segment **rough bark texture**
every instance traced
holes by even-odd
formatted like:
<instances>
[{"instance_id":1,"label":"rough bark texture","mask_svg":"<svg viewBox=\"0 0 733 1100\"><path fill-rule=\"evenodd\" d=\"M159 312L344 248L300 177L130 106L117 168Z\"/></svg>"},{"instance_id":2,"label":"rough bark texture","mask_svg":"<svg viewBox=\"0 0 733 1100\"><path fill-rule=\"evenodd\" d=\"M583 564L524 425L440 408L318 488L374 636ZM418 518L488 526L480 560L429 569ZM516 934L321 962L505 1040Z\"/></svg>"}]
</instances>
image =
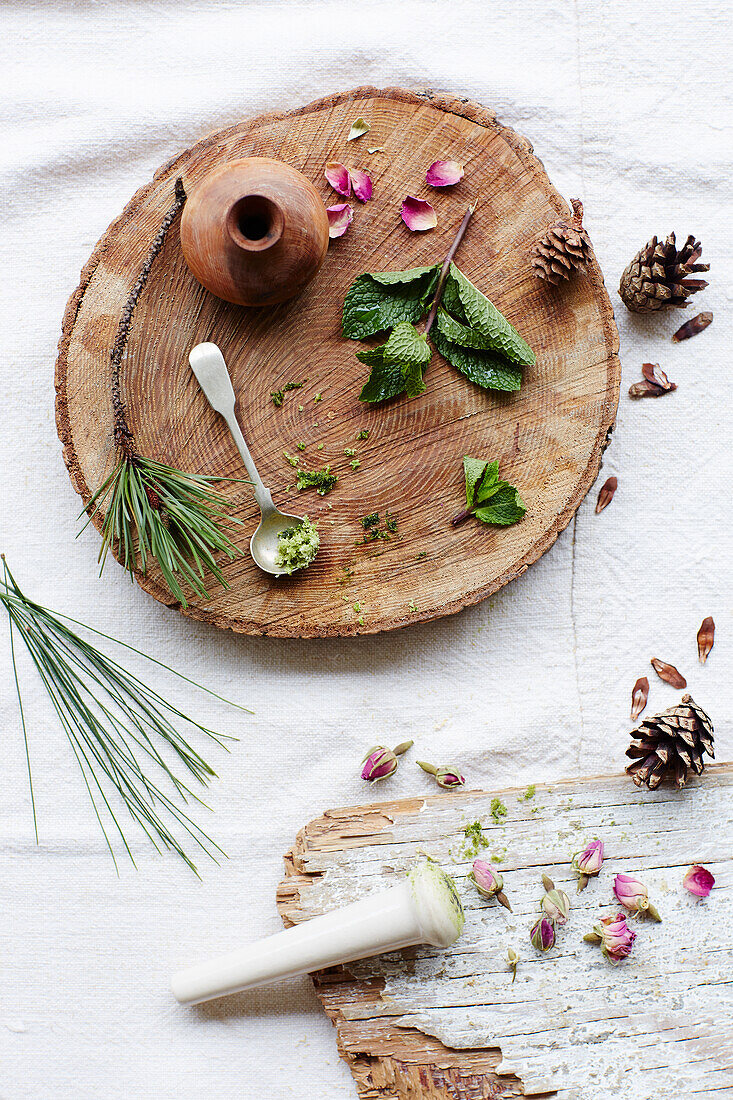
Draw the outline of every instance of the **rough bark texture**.
<instances>
[{"instance_id":1,"label":"rough bark texture","mask_svg":"<svg viewBox=\"0 0 733 1100\"><path fill-rule=\"evenodd\" d=\"M384 886L422 853L433 855L455 876L468 915L464 934L446 953L424 947L314 974L315 989L336 1028L339 1051L351 1069L361 1098L454 1100L522 1096L555 1096L560 1100L606 1100L627 1094L664 1100L686 1096L718 1098L733 1092L733 1029L731 1014L733 931L728 916L733 888L733 764L711 766L684 790L639 791L624 775L539 785L531 798L521 790L494 792L468 791L329 811L303 828L286 860L286 876L278 891L278 906L285 925L297 923ZM662 916L662 925L628 918L638 934L631 958L614 966L581 938L599 917L619 910L611 892L614 875L622 871L640 876ZM529 945L528 929L537 915L543 870L571 897L571 913L554 949L543 956ZM466 879L473 857L462 830L479 819L488 845L479 852L501 867L514 913L481 899ZM595 835L605 839L606 857L600 876L578 895L568 860ZM707 901L697 902L681 886L688 865L703 862L717 878ZM521 956L514 984L505 955L510 944ZM508 812L494 823L490 806L497 794Z\"/></svg>"},{"instance_id":2,"label":"rough bark texture","mask_svg":"<svg viewBox=\"0 0 733 1100\"><path fill-rule=\"evenodd\" d=\"M238 455L222 423L207 405L187 365L188 351L199 341L213 339L223 348L239 397L239 420L264 479L285 511L307 514L321 526L322 548L315 564L295 579L274 581L256 569L246 549L258 515L248 486L225 482L245 556L222 566L231 587L204 601L193 597L186 614L237 631L285 636L323 636L376 632L451 613L484 598L526 570L555 541L595 479L617 405L620 372L612 310L596 261L568 287L554 288L533 277L527 250L544 226L569 212L526 140L497 122L491 110L451 96L367 87L326 98L289 114L264 117L213 133L169 162L137 193L97 246L66 309L57 365L57 424L72 482L86 503L111 468L115 457L109 359L122 311L172 201L178 176L189 194L211 169L227 159L261 154L281 158L307 174L328 204L336 199L322 175L330 158L370 170L374 180L374 200L358 207L348 235L332 244L320 273L298 298L273 308L248 310L218 300L197 284L183 262L176 218L136 305L121 373L122 396L138 452L190 471L241 477ZM444 256L469 202L480 201L459 253L460 266L520 330L539 355L517 395L481 392L435 353L426 378L428 391L417 400L398 399L386 407L366 408L357 401L367 370L354 358L358 345L340 337L340 314L345 292L357 273L437 262ZM473 523L452 530L449 519L461 506L463 454L498 458L503 477L519 488L529 511L521 523L497 532ZM446 194L430 194L438 212L437 230L410 234L398 217L404 195L425 192L425 169L444 148L466 163L466 176ZM327 499L294 490L294 474L282 455L304 441L303 459L309 469L330 463L340 482ZM360 546L360 516L388 509L399 518L399 538ZM369 116L372 137L347 144L348 129L357 115ZM139 583L160 601L174 602L153 568ZM269 393L307 377L308 383L275 409ZM353 472L345 448L355 448L361 467ZM385 151L368 156L365 143L371 139ZM367 441L356 440L364 427L371 431Z\"/></svg>"}]
</instances>

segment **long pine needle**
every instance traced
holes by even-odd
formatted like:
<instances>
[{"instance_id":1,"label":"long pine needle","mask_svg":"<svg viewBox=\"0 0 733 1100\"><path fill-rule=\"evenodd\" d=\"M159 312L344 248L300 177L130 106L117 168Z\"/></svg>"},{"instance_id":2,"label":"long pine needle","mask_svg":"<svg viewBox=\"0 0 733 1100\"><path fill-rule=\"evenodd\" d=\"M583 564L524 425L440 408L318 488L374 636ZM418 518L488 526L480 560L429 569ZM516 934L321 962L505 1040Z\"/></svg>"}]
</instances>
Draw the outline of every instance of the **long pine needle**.
<instances>
[{"instance_id":1,"label":"long pine needle","mask_svg":"<svg viewBox=\"0 0 733 1100\"><path fill-rule=\"evenodd\" d=\"M10 627L11 655L24 740L36 841L38 830L28 734L16 661L15 635L23 640L69 741L107 845L117 867L113 837L116 833L125 852L135 862L116 804L122 805L135 826L142 830L157 851L174 850L197 875L196 865L183 846L186 840L215 861L224 852L194 821L184 809L190 801L206 806L198 794L173 771L177 762L195 782L205 787L216 772L191 745L178 727L186 725L225 749L228 738L191 719L134 674L73 631L67 623L72 623L127 648L223 701L229 701L138 650L68 616L60 615L28 599L18 586L3 557L4 577L0 579L0 601L7 611ZM161 784L167 782L173 790L169 795Z\"/></svg>"}]
</instances>

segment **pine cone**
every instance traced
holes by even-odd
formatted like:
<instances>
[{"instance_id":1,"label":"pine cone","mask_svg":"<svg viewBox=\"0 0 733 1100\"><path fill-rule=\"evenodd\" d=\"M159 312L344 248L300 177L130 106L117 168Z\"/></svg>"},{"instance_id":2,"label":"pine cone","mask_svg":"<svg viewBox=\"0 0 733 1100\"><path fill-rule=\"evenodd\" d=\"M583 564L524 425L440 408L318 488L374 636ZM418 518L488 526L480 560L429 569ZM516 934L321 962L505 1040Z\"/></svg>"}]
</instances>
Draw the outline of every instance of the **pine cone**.
<instances>
[{"instance_id":1,"label":"pine cone","mask_svg":"<svg viewBox=\"0 0 733 1100\"><path fill-rule=\"evenodd\" d=\"M671 233L663 244L655 235L637 254L622 274L619 290L621 298L630 311L638 313L648 313L670 306L685 307L690 296L709 285L705 280L687 278L693 273L709 271L709 264L695 263L702 253L702 244L690 235L680 250L676 249L675 234Z\"/></svg>"},{"instance_id":2,"label":"pine cone","mask_svg":"<svg viewBox=\"0 0 733 1100\"><path fill-rule=\"evenodd\" d=\"M691 770L700 776L704 769L703 756L704 752L714 759L713 725L705 711L697 705L689 694L685 694L680 703L656 716L646 718L632 734L633 742L625 754L634 761L625 769L638 787L645 783L653 791L663 779L673 780L677 788L683 787Z\"/></svg>"},{"instance_id":3,"label":"pine cone","mask_svg":"<svg viewBox=\"0 0 733 1100\"><path fill-rule=\"evenodd\" d=\"M570 199L574 216L568 220L562 219L550 225L531 250L531 261L535 274L540 278L554 285L560 284L562 280L568 280L577 268L584 267L589 261L592 255L592 246L586 231L582 225L583 205L579 199Z\"/></svg>"}]
</instances>

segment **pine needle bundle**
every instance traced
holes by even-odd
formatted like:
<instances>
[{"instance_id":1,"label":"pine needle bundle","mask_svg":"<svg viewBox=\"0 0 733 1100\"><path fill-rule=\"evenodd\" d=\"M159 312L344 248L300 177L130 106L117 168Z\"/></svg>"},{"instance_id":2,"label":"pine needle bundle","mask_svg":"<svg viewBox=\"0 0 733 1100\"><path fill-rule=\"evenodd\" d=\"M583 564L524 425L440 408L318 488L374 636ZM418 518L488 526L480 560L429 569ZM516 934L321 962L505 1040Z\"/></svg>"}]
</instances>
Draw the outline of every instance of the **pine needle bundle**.
<instances>
[{"instance_id":1,"label":"pine needle bundle","mask_svg":"<svg viewBox=\"0 0 733 1100\"><path fill-rule=\"evenodd\" d=\"M206 786L216 773L180 731L180 725L196 731L225 749L228 738L191 719L121 664L113 660L72 630L71 623L136 653L225 703L221 696L132 647L63 614L57 614L28 599L19 588L3 557L4 576L0 581L0 601L8 613L12 661L24 738L36 841L38 832L28 736L16 662L15 633L24 641L71 746L112 858L117 866L115 843L120 843L134 865L135 861L118 812L121 803L134 825L143 831L157 851L174 850L196 874L197 867L182 845L187 842L216 861L222 850L185 812L189 801L207 806L188 783ZM172 768L187 772L185 782Z\"/></svg>"}]
</instances>

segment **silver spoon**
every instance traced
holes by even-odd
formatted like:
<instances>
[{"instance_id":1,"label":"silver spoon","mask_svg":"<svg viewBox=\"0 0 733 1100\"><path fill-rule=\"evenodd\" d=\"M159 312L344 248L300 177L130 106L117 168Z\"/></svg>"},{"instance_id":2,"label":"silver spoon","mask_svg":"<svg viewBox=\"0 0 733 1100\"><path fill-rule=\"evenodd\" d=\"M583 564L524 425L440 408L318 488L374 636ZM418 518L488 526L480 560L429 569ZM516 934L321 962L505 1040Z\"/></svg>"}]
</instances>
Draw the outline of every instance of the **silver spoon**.
<instances>
[{"instance_id":1,"label":"silver spoon","mask_svg":"<svg viewBox=\"0 0 733 1100\"><path fill-rule=\"evenodd\" d=\"M270 490L263 484L235 416L235 394L222 352L215 343L205 342L194 347L189 356L190 366L212 408L224 418L239 451L254 489L254 494L261 513L261 520L250 541L250 553L256 565L265 572L274 576L281 576L285 571L276 564L279 546L278 533L302 523L304 518L282 512L275 507Z\"/></svg>"}]
</instances>

